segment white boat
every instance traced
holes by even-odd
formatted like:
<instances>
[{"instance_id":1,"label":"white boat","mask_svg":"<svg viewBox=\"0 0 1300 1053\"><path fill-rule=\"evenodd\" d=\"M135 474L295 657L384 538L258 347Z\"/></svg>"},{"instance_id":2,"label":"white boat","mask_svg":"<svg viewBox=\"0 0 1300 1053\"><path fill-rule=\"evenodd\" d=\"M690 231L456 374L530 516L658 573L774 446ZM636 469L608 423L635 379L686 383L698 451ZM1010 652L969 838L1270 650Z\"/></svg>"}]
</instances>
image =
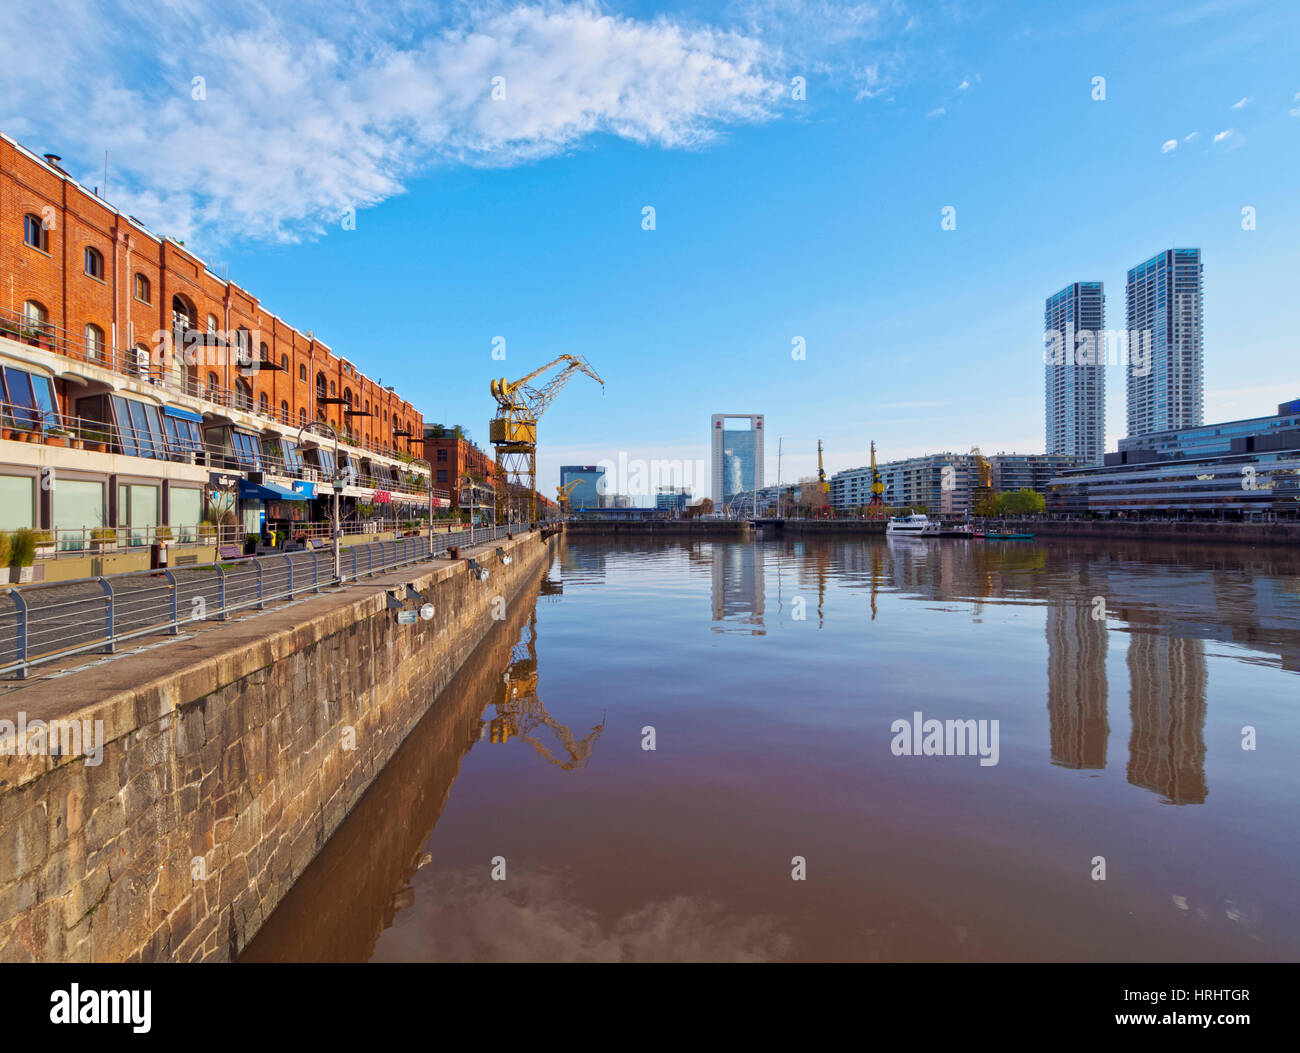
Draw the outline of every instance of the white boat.
<instances>
[{"instance_id":1,"label":"white boat","mask_svg":"<svg viewBox=\"0 0 1300 1053\"><path fill-rule=\"evenodd\" d=\"M924 514L912 514L907 516L891 517L887 526L887 535L894 536L936 537L940 535L941 525L938 520L932 521Z\"/></svg>"}]
</instances>

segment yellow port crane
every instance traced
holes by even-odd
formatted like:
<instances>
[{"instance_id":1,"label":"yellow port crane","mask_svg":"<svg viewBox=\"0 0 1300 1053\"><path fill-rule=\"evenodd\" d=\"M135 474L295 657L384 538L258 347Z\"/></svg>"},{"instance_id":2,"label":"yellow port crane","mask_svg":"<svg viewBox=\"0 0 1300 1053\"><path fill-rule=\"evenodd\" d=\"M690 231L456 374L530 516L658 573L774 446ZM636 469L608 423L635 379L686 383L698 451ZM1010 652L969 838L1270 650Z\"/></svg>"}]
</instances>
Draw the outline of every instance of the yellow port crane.
<instances>
[{"instance_id":1,"label":"yellow port crane","mask_svg":"<svg viewBox=\"0 0 1300 1053\"><path fill-rule=\"evenodd\" d=\"M569 500L573 491L583 480L580 478L576 478L564 485L557 487L557 503L562 514L567 514L569 509Z\"/></svg>"},{"instance_id":2,"label":"yellow port crane","mask_svg":"<svg viewBox=\"0 0 1300 1053\"><path fill-rule=\"evenodd\" d=\"M818 439L818 467L817 472L819 492L827 496L827 502L818 513L818 518L834 518L834 512L829 502L830 484L826 477L823 465L823 450L822 441Z\"/></svg>"},{"instance_id":3,"label":"yellow port crane","mask_svg":"<svg viewBox=\"0 0 1300 1053\"><path fill-rule=\"evenodd\" d=\"M996 508L991 476L991 465L978 446L973 446L970 453L976 467L976 484L972 493L972 514L979 516L995 515Z\"/></svg>"},{"instance_id":4,"label":"yellow port crane","mask_svg":"<svg viewBox=\"0 0 1300 1053\"><path fill-rule=\"evenodd\" d=\"M868 517L874 519L883 518L886 514L883 498L885 487L877 466L874 440L872 440L870 468L871 472L871 495L868 507ZM873 599L873 619L875 612Z\"/></svg>"},{"instance_id":5,"label":"yellow port crane","mask_svg":"<svg viewBox=\"0 0 1300 1053\"><path fill-rule=\"evenodd\" d=\"M502 378L490 381L490 390L498 405L498 415L490 423L490 440L496 450L496 520L498 524L509 522L508 500L512 492L524 503L528 522L536 521L536 455L537 421L573 375L581 371L604 386L604 382L583 356L562 355L514 382ZM565 368L540 387L529 383L562 362Z\"/></svg>"}]
</instances>

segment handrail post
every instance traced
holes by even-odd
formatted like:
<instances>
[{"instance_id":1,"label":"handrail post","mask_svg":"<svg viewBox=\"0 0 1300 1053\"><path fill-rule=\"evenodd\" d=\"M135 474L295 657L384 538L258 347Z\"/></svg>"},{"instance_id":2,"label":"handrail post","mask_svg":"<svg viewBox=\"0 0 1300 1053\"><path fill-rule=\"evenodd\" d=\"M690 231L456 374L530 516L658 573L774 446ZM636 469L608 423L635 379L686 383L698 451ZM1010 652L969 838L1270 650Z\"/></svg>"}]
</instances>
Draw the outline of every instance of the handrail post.
<instances>
[{"instance_id":1,"label":"handrail post","mask_svg":"<svg viewBox=\"0 0 1300 1053\"><path fill-rule=\"evenodd\" d=\"M177 583L174 575L170 569L165 569L164 573L169 583L169 602L171 621L169 635L175 635L179 634L177 591Z\"/></svg>"},{"instance_id":2,"label":"handrail post","mask_svg":"<svg viewBox=\"0 0 1300 1053\"><path fill-rule=\"evenodd\" d=\"M227 620L229 616L226 607L226 576L222 566L219 562L215 564L218 576L218 608L217 619L222 621Z\"/></svg>"},{"instance_id":3,"label":"handrail post","mask_svg":"<svg viewBox=\"0 0 1300 1053\"><path fill-rule=\"evenodd\" d=\"M27 674L26 664L28 653L28 608L26 600L22 597L20 589L7 589L9 594L15 605L17 613L16 636L16 662L24 663L16 670L16 678L25 679Z\"/></svg>"},{"instance_id":4,"label":"handrail post","mask_svg":"<svg viewBox=\"0 0 1300 1053\"><path fill-rule=\"evenodd\" d=\"M114 653L115 649L114 637L115 629L115 610L113 589L106 577L100 576L98 580L105 593L106 599L105 629L106 643L104 653Z\"/></svg>"}]
</instances>

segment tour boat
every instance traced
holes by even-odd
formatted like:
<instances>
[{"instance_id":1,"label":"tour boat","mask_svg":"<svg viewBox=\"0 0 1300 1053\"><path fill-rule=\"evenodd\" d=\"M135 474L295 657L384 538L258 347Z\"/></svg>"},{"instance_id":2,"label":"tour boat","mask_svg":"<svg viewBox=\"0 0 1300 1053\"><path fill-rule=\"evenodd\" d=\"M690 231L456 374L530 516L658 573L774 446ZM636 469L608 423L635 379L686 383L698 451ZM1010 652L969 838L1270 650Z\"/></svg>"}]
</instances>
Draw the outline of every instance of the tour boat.
<instances>
[{"instance_id":1,"label":"tour boat","mask_svg":"<svg viewBox=\"0 0 1300 1053\"><path fill-rule=\"evenodd\" d=\"M887 528L887 535L894 536L937 537L941 530L941 524L937 521L932 521L924 514L912 514L910 515L890 518Z\"/></svg>"}]
</instances>

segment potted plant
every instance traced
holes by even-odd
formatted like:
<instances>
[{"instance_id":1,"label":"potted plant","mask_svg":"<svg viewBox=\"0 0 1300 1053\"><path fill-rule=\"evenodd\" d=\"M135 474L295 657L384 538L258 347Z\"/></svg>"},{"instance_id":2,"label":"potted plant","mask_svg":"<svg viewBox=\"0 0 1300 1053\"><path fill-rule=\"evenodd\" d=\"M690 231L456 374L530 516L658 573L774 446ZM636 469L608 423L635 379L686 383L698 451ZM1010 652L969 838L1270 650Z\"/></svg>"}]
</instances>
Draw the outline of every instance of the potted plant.
<instances>
[{"instance_id":1,"label":"potted plant","mask_svg":"<svg viewBox=\"0 0 1300 1053\"><path fill-rule=\"evenodd\" d=\"M52 428L44 433L44 440L46 445L57 447L67 447L71 437L71 433L61 428Z\"/></svg>"},{"instance_id":2,"label":"potted plant","mask_svg":"<svg viewBox=\"0 0 1300 1053\"><path fill-rule=\"evenodd\" d=\"M109 438L108 433L104 430L96 428L83 429L82 438L85 449L89 451L102 453L106 451Z\"/></svg>"},{"instance_id":3,"label":"potted plant","mask_svg":"<svg viewBox=\"0 0 1300 1053\"><path fill-rule=\"evenodd\" d=\"M39 558L47 558L52 557L55 553L55 539L52 532L42 530L34 532L35 548L35 556Z\"/></svg>"},{"instance_id":4,"label":"potted plant","mask_svg":"<svg viewBox=\"0 0 1300 1053\"><path fill-rule=\"evenodd\" d=\"M215 543L217 526L214 518L210 516L204 518L200 523L198 527L198 534L200 543L205 544L211 544Z\"/></svg>"},{"instance_id":5,"label":"potted plant","mask_svg":"<svg viewBox=\"0 0 1300 1053\"><path fill-rule=\"evenodd\" d=\"M6 532L0 532L0 584L8 584L10 580L10 570L11 548L10 535Z\"/></svg>"},{"instance_id":6,"label":"potted plant","mask_svg":"<svg viewBox=\"0 0 1300 1053\"><path fill-rule=\"evenodd\" d=\"M36 532L30 529L24 528L14 532L10 540L10 581L22 584L31 582L33 574L33 566L36 554Z\"/></svg>"},{"instance_id":7,"label":"potted plant","mask_svg":"<svg viewBox=\"0 0 1300 1053\"><path fill-rule=\"evenodd\" d=\"M163 544L170 544L174 538L173 532L171 527L167 525L158 525L154 531L154 538L156 543Z\"/></svg>"},{"instance_id":8,"label":"potted plant","mask_svg":"<svg viewBox=\"0 0 1300 1053\"><path fill-rule=\"evenodd\" d=\"M106 527L96 527L91 532L91 550L102 552L109 551L115 551L117 546L117 533L114 528Z\"/></svg>"}]
</instances>

